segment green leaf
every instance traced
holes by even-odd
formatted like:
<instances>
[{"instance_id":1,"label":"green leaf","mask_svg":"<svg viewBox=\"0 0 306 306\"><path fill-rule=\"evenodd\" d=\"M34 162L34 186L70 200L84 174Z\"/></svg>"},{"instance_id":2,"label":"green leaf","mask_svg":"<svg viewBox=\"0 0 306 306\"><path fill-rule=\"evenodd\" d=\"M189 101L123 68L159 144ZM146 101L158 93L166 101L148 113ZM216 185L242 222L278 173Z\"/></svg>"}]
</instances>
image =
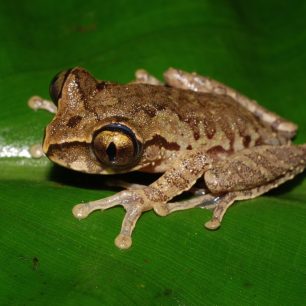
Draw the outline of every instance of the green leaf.
<instances>
[{"instance_id":1,"label":"green leaf","mask_svg":"<svg viewBox=\"0 0 306 306\"><path fill-rule=\"evenodd\" d=\"M179 0L175 1L58 1L2 1L0 5L0 170L1 224L0 244L0 305L246 305L302 305L306 299L306 182L304 174L265 196L236 204L229 211L220 230L213 233L202 228L212 213L199 209L181 212L162 218L150 212L143 215L137 225L133 239L133 247L127 251L120 251L112 244L123 218L123 210L119 208L95 214L80 222L72 217L71 210L74 204L111 195L112 191L99 189L106 177L87 176L53 166L47 159L33 160L26 156L28 146L41 141L44 127L53 117L49 114L31 111L26 104L28 98L35 94L47 97L49 81L58 71L78 65L83 66L100 79L126 82L132 79L134 71L141 66L160 78L163 71L171 66L208 75L237 89L258 101L263 105L298 124L300 128L295 143L306 143L305 101L306 63L306 2L252 1Z\"/></svg>"}]
</instances>

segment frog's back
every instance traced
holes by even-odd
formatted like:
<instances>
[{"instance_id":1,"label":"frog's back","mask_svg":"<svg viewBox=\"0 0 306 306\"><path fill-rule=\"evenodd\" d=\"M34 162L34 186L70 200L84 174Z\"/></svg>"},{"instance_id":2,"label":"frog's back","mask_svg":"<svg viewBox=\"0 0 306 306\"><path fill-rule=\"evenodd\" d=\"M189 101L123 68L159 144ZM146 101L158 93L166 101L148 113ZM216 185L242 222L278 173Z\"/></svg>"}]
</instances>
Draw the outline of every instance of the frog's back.
<instances>
[{"instance_id":1,"label":"frog's back","mask_svg":"<svg viewBox=\"0 0 306 306\"><path fill-rule=\"evenodd\" d=\"M140 128L147 142L146 146L157 146L162 147L168 151L190 150L199 146L205 146L207 151L215 153L220 157L229 155L242 149L263 144L279 145L288 141L283 138L229 96L206 93L201 93L169 87L144 84L115 85L110 84L106 92L116 99L116 110L109 107L100 112L110 117L113 110L117 117L127 117L133 125Z\"/></svg>"},{"instance_id":2,"label":"frog's back","mask_svg":"<svg viewBox=\"0 0 306 306\"><path fill-rule=\"evenodd\" d=\"M208 93L199 93L187 90L182 90L172 89L169 91L178 96L178 105L175 109L181 120L187 123L193 132L193 138L202 144L208 144L209 148L218 151L235 152L244 148L265 144L278 145L283 144L288 142L288 140L275 132L271 127L265 124L253 114L246 109L229 96L223 95L219 95Z\"/></svg>"}]
</instances>

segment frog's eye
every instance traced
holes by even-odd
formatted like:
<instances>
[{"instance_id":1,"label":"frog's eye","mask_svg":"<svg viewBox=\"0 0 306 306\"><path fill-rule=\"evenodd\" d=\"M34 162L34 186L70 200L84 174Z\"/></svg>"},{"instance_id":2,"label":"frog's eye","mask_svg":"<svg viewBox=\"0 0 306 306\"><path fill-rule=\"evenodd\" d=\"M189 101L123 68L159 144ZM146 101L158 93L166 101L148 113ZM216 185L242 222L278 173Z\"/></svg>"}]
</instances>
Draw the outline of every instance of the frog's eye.
<instances>
[{"instance_id":1,"label":"frog's eye","mask_svg":"<svg viewBox=\"0 0 306 306\"><path fill-rule=\"evenodd\" d=\"M71 69L68 70L60 72L51 80L49 88L49 94L53 102L57 105L57 103L61 95L61 92L65 81L71 70Z\"/></svg>"},{"instance_id":2,"label":"frog's eye","mask_svg":"<svg viewBox=\"0 0 306 306\"><path fill-rule=\"evenodd\" d=\"M128 127L122 124L117 123L113 123L106 126L95 135L93 142L93 148L96 155L103 165L116 169L128 168L131 167L137 163L141 156L141 151L142 147L141 143L137 138L134 132Z\"/></svg>"}]
</instances>

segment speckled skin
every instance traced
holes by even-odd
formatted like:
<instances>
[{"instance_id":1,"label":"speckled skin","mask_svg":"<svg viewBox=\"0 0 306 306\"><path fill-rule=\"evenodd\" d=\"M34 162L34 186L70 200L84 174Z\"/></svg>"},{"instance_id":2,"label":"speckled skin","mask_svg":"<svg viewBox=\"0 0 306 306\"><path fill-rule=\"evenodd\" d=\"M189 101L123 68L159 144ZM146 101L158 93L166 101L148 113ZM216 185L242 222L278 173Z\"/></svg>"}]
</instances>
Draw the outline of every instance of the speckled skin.
<instances>
[{"instance_id":1,"label":"speckled skin","mask_svg":"<svg viewBox=\"0 0 306 306\"><path fill-rule=\"evenodd\" d=\"M132 84L120 85L96 80L87 72L81 68L74 68L66 76L58 102L58 110L52 122L47 126L43 146L44 153L53 161L71 169L88 173L110 174L133 171L158 172L164 173L160 178L149 186L136 186L118 193L108 198L75 206L72 213L78 218L85 218L94 210L105 209L121 204L126 210L121 231L115 242L119 248L128 248L132 245L131 235L136 223L142 212L152 209L158 214L163 216L178 210L188 209L204 203L215 203L213 217L205 226L211 230L219 227L224 214L229 206L236 200L254 198L288 180L305 169L306 157L306 145L294 146L290 141L296 131L296 125L266 110L255 102L241 95L234 90L216 81L197 75L170 68L165 74L166 86L142 70L136 73L137 80ZM94 152L93 139L105 126L116 123L124 125L132 131L142 149L137 159L133 159L126 167L120 169L104 165ZM181 202L169 202L172 198L191 188L202 175L209 193L196 198Z\"/></svg>"}]
</instances>

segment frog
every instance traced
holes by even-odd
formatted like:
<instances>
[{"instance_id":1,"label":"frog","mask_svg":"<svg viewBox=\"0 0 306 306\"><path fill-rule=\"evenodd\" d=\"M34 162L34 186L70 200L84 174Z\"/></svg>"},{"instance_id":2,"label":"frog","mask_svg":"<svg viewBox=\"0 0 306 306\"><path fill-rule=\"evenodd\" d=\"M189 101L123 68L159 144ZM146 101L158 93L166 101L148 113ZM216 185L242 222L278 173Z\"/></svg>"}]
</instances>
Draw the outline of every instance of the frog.
<instances>
[{"instance_id":1,"label":"frog","mask_svg":"<svg viewBox=\"0 0 306 306\"><path fill-rule=\"evenodd\" d=\"M296 145L291 142L297 131L297 125L268 110L253 100L224 84L208 77L174 68L166 69L163 82L142 69L136 71L136 78L127 84L98 80L82 67L76 67L57 74L51 82L50 87L51 102L35 95L29 101L29 107L36 109L45 109L55 114L51 122L47 125L41 150L54 163L73 170L90 174L112 175L138 171L150 174L159 173L158 178L149 185L126 183L119 183L124 189L108 197L75 205L71 211L77 219L84 219L97 210L105 210L120 205L126 210L120 232L115 240L115 245L121 249L129 249L132 244L132 233L139 218L145 211L153 210L158 216L166 216L174 212L199 207L204 207L212 210L212 218L203 225L210 230L218 229L226 212L235 201L255 198L282 184L304 171L306 163L306 144ZM193 190L193 196L180 201L175 199L181 194ZM40 155L36 147L34 155ZM200 183L203 188L194 187Z\"/></svg>"}]
</instances>

